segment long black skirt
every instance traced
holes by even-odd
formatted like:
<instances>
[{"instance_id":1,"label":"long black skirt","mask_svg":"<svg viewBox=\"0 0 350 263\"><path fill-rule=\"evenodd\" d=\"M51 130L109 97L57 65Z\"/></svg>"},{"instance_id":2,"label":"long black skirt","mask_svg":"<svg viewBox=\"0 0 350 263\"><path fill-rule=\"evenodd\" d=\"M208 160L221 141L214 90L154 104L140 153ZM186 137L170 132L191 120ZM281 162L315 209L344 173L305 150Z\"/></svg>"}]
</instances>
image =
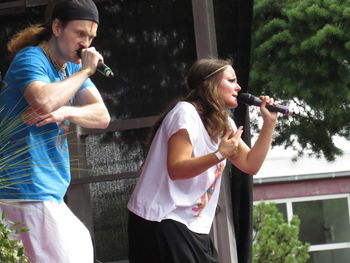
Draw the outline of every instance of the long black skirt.
<instances>
[{"instance_id":1,"label":"long black skirt","mask_svg":"<svg viewBox=\"0 0 350 263\"><path fill-rule=\"evenodd\" d=\"M160 222L155 222L146 220L130 212L129 215L128 235L129 241L129 262L132 263L212 263L218 263L218 254L208 234L200 234L192 232L183 224L176 221L167 219Z\"/></svg>"}]
</instances>

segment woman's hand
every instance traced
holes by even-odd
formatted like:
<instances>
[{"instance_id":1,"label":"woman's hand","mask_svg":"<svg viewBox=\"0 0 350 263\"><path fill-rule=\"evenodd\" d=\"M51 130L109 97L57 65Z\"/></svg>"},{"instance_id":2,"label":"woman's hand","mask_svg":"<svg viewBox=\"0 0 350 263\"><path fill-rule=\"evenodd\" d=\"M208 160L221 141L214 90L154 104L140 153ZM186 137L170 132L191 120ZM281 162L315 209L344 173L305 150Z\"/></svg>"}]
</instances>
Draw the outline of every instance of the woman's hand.
<instances>
[{"instance_id":1,"label":"woman's hand","mask_svg":"<svg viewBox=\"0 0 350 263\"><path fill-rule=\"evenodd\" d=\"M168 142L167 165L169 175L172 180L192 178L202 173L211 167L219 163L220 162L214 152L209 153L201 156L195 157L193 155L193 147L188 133L186 129L181 129L170 137ZM230 156L236 153L237 149L243 129L241 126L230 139L229 137L233 133L232 129L228 130L219 146L219 150L224 157Z\"/></svg>"},{"instance_id":2,"label":"woman's hand","mask_svg":"<svg viewBox=\"0 0 350 263\"><path fill-rule=\"evenodd\" d=\"M262 101L261 105L260 106L260 111L262 115L263 121L267 123L275 124L276 122L278 113L276 112L270 112L266 107L267 103L269 105L273 105L275 104L274 99L269 97L270 96L259 96L259 97Z\"/></svg>"},{"instance_id":3,"label":"woman's hand","mask_svg":"<svg viewBox=\"0 0 350 263\"><path fill-rule=\"evenodd\" d=\"M233 128L229 128L224 136L221 141L219 145L218 151L226 158L228 159L232 158L237 154L242 133L243 133L243 126L240 126L230 139L230 137L233 132Z\"/></svg>"}]
</instances>

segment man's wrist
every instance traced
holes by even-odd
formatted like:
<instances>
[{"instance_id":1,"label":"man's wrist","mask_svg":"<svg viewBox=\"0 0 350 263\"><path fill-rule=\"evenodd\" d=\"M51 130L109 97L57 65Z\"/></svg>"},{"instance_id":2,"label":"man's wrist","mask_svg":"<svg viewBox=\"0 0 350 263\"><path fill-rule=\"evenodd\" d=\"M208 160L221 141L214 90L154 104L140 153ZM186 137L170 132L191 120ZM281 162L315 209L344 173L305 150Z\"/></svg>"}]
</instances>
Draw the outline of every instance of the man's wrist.
<instances>
[{"instance_id":1,"label":"man's wrist","mask_svg":"<svg viewBox=\"0 0 350 263\"><path fill-rule=\"evenodd\" d=\"M89 78L92 74L91 70L89 68L85 67L81 67L79 71L83 71L87 73L87 74Z\"/></svg>"}]
</instances>

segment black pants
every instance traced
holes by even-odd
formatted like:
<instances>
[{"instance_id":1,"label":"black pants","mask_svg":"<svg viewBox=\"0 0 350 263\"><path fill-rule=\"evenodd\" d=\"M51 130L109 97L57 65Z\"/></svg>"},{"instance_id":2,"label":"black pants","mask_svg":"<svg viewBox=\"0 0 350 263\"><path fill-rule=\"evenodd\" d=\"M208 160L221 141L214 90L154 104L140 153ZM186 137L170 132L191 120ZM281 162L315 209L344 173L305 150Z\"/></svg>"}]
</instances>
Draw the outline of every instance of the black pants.
<instances>
[{"instance_id":1,"label":"black pants","mask_svg":"<svg viewBox=\"0 0 350 263\"><path fill-rule=\"evenodd\" d=\"M129 215L128 235L129 239L129 262L132 263L213 263L219 263L217 252L209 236L210 235L195 233L189 230L185 225L173 220L164 220L160 222L155 222L146 220L130 212Z\"/></svg>"}]
</instances>

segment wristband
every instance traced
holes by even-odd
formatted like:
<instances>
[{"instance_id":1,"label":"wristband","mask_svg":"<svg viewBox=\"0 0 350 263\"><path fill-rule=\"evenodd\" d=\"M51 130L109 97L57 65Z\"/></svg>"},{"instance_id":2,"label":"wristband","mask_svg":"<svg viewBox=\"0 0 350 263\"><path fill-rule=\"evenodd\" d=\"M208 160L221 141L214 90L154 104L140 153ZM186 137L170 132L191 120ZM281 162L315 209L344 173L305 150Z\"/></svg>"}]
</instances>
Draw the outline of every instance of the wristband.
<instances>
[{"instance_id":1,"label":"wristband","mask_svg":"<svg viewBox=\"0 0 350 263\"><path fill-rule=\"evenodd\" d=\"M225 158L219 151L218 149L215 153L215 154L219 161L221 161L225 159Z\"/></svg>"}]
</instances>

